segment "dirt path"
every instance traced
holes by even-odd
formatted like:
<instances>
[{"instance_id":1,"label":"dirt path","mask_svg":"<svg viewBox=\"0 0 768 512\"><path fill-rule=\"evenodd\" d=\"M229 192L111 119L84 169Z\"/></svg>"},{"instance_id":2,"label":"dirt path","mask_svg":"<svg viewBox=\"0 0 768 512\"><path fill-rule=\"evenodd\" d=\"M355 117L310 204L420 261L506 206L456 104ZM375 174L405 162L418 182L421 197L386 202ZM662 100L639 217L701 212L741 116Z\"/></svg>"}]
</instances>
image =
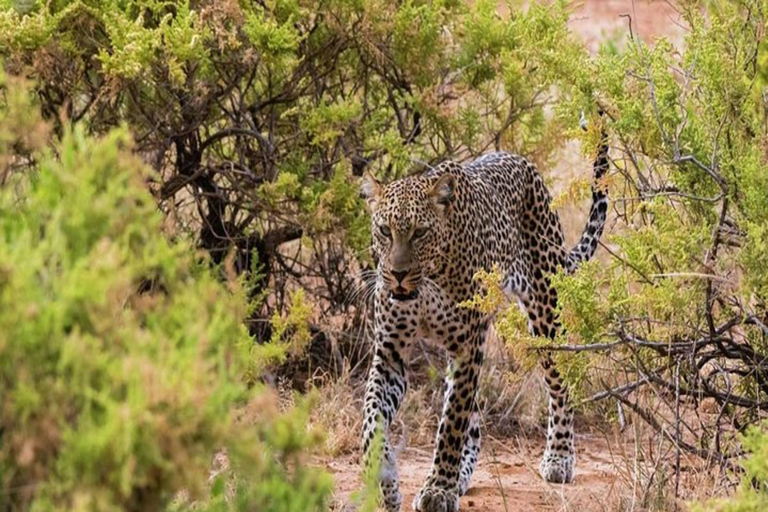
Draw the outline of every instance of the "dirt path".
<instances>
[{"instance_id":1,"label":"dirt path","mask_svg":"<svg viewBox=\"0 0 768 512\"><path fill-rule=\"evenodd\" d=\"M612 461L612 454L607 441L592 435L579 437L577 448L577 466L575 482L569 485L553 485L543 481L538 475L537 468L543 445L526 439L514 438L503 441L494 440L486 441L481 452L481 460L473 478L469 493L461 499L460 510L533 512L566 511L589 512L615 509L624 486ZM401 490L404 496L404 510L411 510L411 503L429 469L431 461L431 451L427 448L406 448L400 455L399 464L401 479ZM336 502L340 509L349 502L349 494L361 488L357 456L346 456L325 461L325 465L334 475L336 483Z\"/></svg>"}]
</instances>

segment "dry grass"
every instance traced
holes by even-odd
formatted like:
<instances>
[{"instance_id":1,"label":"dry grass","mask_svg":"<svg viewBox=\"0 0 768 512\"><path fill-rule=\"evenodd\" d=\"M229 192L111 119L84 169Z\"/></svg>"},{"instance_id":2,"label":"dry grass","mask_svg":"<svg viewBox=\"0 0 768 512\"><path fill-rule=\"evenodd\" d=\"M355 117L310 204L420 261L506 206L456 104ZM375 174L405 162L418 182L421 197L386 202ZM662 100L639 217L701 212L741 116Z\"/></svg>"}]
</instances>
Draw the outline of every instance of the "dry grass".
<instances>
[{"instance_id":1,"label":"dry grass","mask_svg":"<svg viewBox=\"0 0 768 512\"><path fill-rule=\"evenodd\" d=\"M503 344L494 336L490 336L486 360L481 375L478 401L487 434L501 439L516 434L531 434L540 430L546 419L545 391L538 375L519 373L517 366L507 354ZM409 373L409 388L391 430L393 444L400 446L428 446L433 443L443 405L443 378L447 361L442 350L420 342L412 351ZM333 456L354 453L359 449L359 438L362 426L362 411L365 372L352 371L346 366L339 377L313 378L320 399L312 415L312 423L321 427L327 434L325 446L326 454Z\"/></svg>"},{"instance_id":2,"label":"dry grass","mask_svg":"<svg viewBox=\"0 0 768 512\"><path fill-rule=\"evenodd\" d=\"M537 478L537 466L544 444L544 429L546 414L546 396L538 371L522 373L498 340L491 335L478 398L483 418L484 444L478 477L478 489L462 500L462 508L467 508L466 500L471 500L476 510L533 510L651 512L690 510L687 503L729 494L733 487L733 478L695 456L681 453L677 472L677 450L642 421L626 410L626 428L621 432L615 418L616 404L607 402L580 412L577 421L578 478L573 486L550 485ZM405 494L415 492L428 467L442 403L444 356L434 348L416 346L411 356L410 389L392 428L392 443L399 448ZM327 380L319 389L319 401L312 417L312 424L326 431L325 447L319 461L337 476L337 504L342 504L350 491L359 488L358 467L364 373L353 377L347 369L340 378ZM664 414L660 399L649 393L643 404L660 414Z\"/></svg>"},{"instance_id":3,"label":"dry grass","mask_svg":"<svg viewBox=\"0 0 768 512\"><path fill-rule=\"evenodd\" d=\"M319 400L312 413L310 420L312 424L321 428L325 433L324 451L327 455L336 456L358 452L360 445L360 437L362 430L362 405L363 383L353 381L350 377L350 372L348 366L342 373L340 377L335 379L327 379L325 383L318 388L319 394Z\"/></svg>"}]
</instances>

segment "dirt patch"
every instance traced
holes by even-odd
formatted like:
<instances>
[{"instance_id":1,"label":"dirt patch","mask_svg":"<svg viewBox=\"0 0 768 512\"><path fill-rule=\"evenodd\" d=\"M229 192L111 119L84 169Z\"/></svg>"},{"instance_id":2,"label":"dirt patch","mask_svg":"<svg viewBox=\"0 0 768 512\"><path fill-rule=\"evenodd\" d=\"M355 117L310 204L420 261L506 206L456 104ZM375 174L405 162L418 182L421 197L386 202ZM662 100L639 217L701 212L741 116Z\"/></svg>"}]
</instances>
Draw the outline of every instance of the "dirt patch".
<instances>
[{"instance_id":1,"label":"dirt patch","mask_svg":"<svg viewBox=\"0 0 768 512\"><path fill-rule=\"evenodd\" d=\"M533 512L546 511L573 511L586 512L610 510L608 502L615 503L621 499L620 493L624 487L615 469L612 451L607 441L597 436L579 436L577 447L577 469L574 483L567 485L555 485L547 483L539 477L537 468L543 449L543 441L537 442L518 437L505 440L485 440L480 460L467 495L461 498L460 510ZM432 453L430 449L426 448L407 448L400 454L399 465L405 510L410 510L412 502L430 468ZM355 455L321 461L334 475L336 483L335 507L340 510L348 503L350 494L362 487L359 474L359 466Z\"/></svg>"}]
</instances>

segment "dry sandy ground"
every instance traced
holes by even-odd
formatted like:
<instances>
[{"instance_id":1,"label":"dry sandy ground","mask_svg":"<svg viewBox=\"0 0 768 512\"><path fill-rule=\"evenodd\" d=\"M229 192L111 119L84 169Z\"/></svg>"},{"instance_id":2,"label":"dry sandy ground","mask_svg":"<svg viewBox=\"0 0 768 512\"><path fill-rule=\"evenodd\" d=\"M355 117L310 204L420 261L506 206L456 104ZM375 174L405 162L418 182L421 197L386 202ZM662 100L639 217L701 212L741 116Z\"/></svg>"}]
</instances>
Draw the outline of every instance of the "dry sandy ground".
<instances>
[{"instance_id":1,"label":"dry sandy ground","mask_svg":"<svg viewBox=\"0 0 768 512\"><path fill-rule=\"evenodd\" d=\"M544 511L571 511L586 512L612 510L619 499L618 493L625 486L616 473L608 443L598 437L580 436L577 452L577 468L575 482L570 485L558 485L548 484L539 477L536 469L543 449L542 443L514 437L503 441L485 440L478 468L473 477L470 489L460 502L460 510L533 512ZM431 459L431 450L418 448L407 448L400 455L399 464L404 502L404 510L410 510L412 501L429 470ZM349 456L329 460L324 462L336 478L336 502L341 510L349 502L349 494L361 488L357 457Z\"/></svg>"},{"instance_id":2,"label":"dry sandy ground","mask_svg":"<svg viewBox=\"0 0 768 512\"><path fill-rule=\"evenodd\" d=\"M484 441L481 458L468 495L461 499L460 510L534 512L543 511L567 511L588 512L630 510L634 508L630 501L622 502L621 495L627 495L629 483L619 476L621 469L615 463L616 445L610 445L603 437L583 434L577 438L577 468L575 482L570 485L550 485L538 476L537 467L543 448L544 439L534 440L520 438ZM649 42L661 34L676 44L681 44L684 34L676 9L666 0L588 0L575 4L570 26L575 33L581 35L590 51L596 52L600 41L627 32L629 18L621 15L631 15L633 35ZM431 447L419 448L409 447L400 454L399 463L405 510L410 510L412 501L430 467ZM357 455L319 461L335 475L337 505L345 505L350 493L361 488ZM557 166L549 171L555 193L576 175L589 171L590 164L581 157L578 146L568 145L563 150ZM576 239L583 225L589 206L565 207L560 213L569 239ZM506 9L501 2L500 11Z\"/></svg>"}]
</instances>

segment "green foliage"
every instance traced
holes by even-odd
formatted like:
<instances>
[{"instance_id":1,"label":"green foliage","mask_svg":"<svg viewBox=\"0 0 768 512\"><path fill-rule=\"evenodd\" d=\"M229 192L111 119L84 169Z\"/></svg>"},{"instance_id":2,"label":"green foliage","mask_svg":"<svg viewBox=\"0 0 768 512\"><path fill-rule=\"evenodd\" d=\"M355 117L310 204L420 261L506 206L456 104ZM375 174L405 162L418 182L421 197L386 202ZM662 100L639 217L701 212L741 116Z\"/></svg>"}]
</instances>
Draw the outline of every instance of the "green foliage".
<instances>
[{"instance_id":1,"label":"green foliage","mask_svg":"<svg viewBox=\"0 0 768 512\"><path fill-rule=\"evenodd\" d=\"M705 15L696 1L679 3L689 29L682 49L661 38L650 45L628 37L622 43L605 45L589 65L596 73L587 78L576 72L571 79L575 87L558 106L560 112L575 115L584 103L580 92L592 94L605 112L604 123L615 136L611 156L622 178L612 177L608 186L620 228L606 239L615 257L606 263L585 265L575 276L554 278L560 297L561 318L568 333L568 342L590 344L612 340L620 332L656 342L690 342L699 338L709 318L715 326L751 314L763 315L766 296L766 236L768 184L764 149L766 108L762 92L760 58L766 45L756 35L765 22L763 1L708 1ZM657 372L669 361L630 343L610 352L628 367ZM751 339L760 339L760 329L744 325L743 332ZM595 147L597 132L587 133L585 147ZM714 294L720 306L715 308L708 295ZM756 389L742 380L743 388Z\"/></svg>"},{"instance_id":2,"label":"green foliage","mask_svg":"<svg viewBox=\"0 0 768 512\"><path fill-rule=\"evenodd\" d=\"M217 435L230 429L225 412L246 398L237 381L255 384L266 367L303 350L310 340L308 321L330 302L330 313L349 307L345 292L370 243L369 221L355 181L366 168L389 180L444 158L465 159L498 144L545 163L564 138L563 120L543 115L550 102L549 90L567 80L564 65L583 74L584 52L567 32L565 1L549 7L515 8L507 18L498 17L493 3L348 1L276 0L272 2L119 0L55 0L47 2L0 0L0 53L10 73L31 78L36 94L7 92L7 112L25 112L36 96L49 123L43 130L0 131L2 181L18 202L33 204L26 191L44 190L56 176L68 193L46 193L61 232L43 227L40 243L54 237L49 254L35 247L19 257L40 254L17 279L44 298L51 274L64 276L51 307L63 318L57 335L84 337L80 350L94 355L94 372L102 372L96 394L108 396L110 423L124 404L114 388L139 393L143 380L118 362L144 356L165 379L203 393L191 415L204 415ZM164 503L181 487L201 496L204 455L223 445L234 459L239 455L231 443L212 434L198 436L194 461L178 472L175 459L158 469L160 447L149 458L133 462L133 447L164 439L150 429L139 440L133 422L122 423L130 442L114 454L124 457L102 468L109 475L125 473L117 491L103 498L106 508L123 506L145 479L157 485L158 502ZM213 483L211 507L224 506L226 493L269 504L268 487L249 487L233 474L226 484ZM50 395L79 416L81 408L90 414L91 373L85 372L77 389ZM136 398L131 414L150 422L193 400L184 393L145 414L144 398ZM217 365L183 381L202 345ZM285 462L297 481L270 470L262 459L259 468L283 482L305 483L298 462ZM45 370L60 375L56 352L47 366L30 358L32 382ZM306 483L314 490L298 508L312 507L324 500L324 482ZM265 434L256 447L277 455L290 448ZM242 327L270 323L258 344L251 344ZM207 266L219 265L231 292L227 293L211 278ZM26 144L32 148L21 173L10 173ZM3 469L3 482L27 482L29 475ZM153 166L149 173L127 154L134 151ZM49 156L37 151L50 137L58 142ZM284 258L286 241L298 247L295 258ZM179 243L171 244L155 234L167 230ZM196 247L209 251L210 261L195 254ZM149 283L151 292L138 293L140 283ZM186 446L175 456L192 458ZM54 472L43 463L45 482ZM105 332L122 343L105 343ZM9 198L2 213L17 207ZM49 215L39 204L34 215ZM274 488L275 497L292 494ZM22 312L22 300L11 311Z\"/></svg>"},{"instance_id":3,"label":"green foliage","mask_svg":"<svg viewBox=\"0 0 768 512\"><path fill-rule=\"evenodd\" d=\"M0 249L2 264L0 348L2 364L3 487L8 490L30 481L44 481L34 492L33 508L44 509L79 506L96 509L132 508L140 495L146 494L146 503L161 503L171 489L188 486L199 491L212 446L219 440L216 430L226 427L229 406L242 394L237 385L237 365L221 362L242 360L245 337L239 318L243 306L222 292L219 283L191 263L189 247L170 245L157 235L160 218L141 184L140 165L119 148L128 142L123 133L98 142L87 141L81 133L72 133L61 142L60 160L44 159L36 176L21 186L29 190L21 199L6 189L2 197L2 238ZM167 293L145 296L135 292L145 278L154 279Z\"/></svg>"},{"instance_id":4,"label":"green foliage","mask_svg":"<svg viewBox=\"0 0 768 512\"><path fill-rule=\"evenodd\" d=\"M766 309L768 274L768 187L765 146L768 105L765 98L766 4L763 0L705 2L678 2L688 30L682 48L662 38L648 44L632 36L605 44L594 58L587 57L582 49L555 43L564 33L560 10L535 7L505 23L493 15L494 6L479 1L469 16L465 64L474 71L475 84L509 84L510 97L539 80L556 85L560 100L547 127L539 129L536 114L515 135L545 133L586 110L592 128L583 134L558 129L581 139L585 154L592 157L603 127L611 136L611 158L616 171L605 179L613 209L608 225L615 227L603 239L612 256L584 265L574 276L555 275L552 282L558 288L560 317L566 332L552 343L571 345L569 352L555 352L555 358L576 397L623 385L621 373L645 392L642 381L649 378L669 392L679 388L692 397L743 392L741 406L723 408L741 424L751 424L761 416L754 405L765 400L768 389L763 385ZM513 306L497 318L497 329L511 346L541 347L552 341L526 339L524 320ZM747 342L746 356L734 362L730 348L701 349L723 336ZM704 366L714 361L728 369L734 391L725 390L726 380L705 378ZM571 185L555 204L584 197L587 186L578 182ZM490 290L481 306L485 311L502 304ZM541 41L542 52L514 43L530 37ZM513 50L501 69L491 65L508 50ZM525 73L528 62L536 62L542 73ZM606 114L598 119L594 112L598 106ZM475 126L478 122L469 117L466 125Z\"/></svg>"},{"instance_id":5,"label":"green foliage","mask_svg":"<svg viewBox=\"0 0 768 512\"><path fill-rule=\"evenodd\" d=\"M36 109L31 91L22 85L19 78L8 76L0 65L0 119L3 123L4 128L0 131L0 173L9 167L15 160L17 156L27 156L31 150L41 147L47 140L50 128L35 115ZM14 129L7 129L13 125Z\"/></svg>"},{"instance_id":6,"label":"green foliage","mask_svg":"<svg viewBox=\"0 0 768 512\"><path fill-rule=\"evenodd\" d=\"M479 292L469 300L460 303L459 307L475 309L487 314L496 314L494 327L500 338L504 340L510 350L522 364L526 370L531 370L539 360L534 349L541 344L545 344L549 341L545 339L539 339L529 334L528 326L529 322L528 316L519 308L517 304L511 305L501 286L503 277L499 269L495 266L490 272L483 270L478 271L473 278L480 284Z\"/></svg>"},{"instance_id":7,"label":"green foliage","mask_svg":"<svg viewBox=\"0 0 768 512\"><path fill-rule=\"evenodd\" d=\"M160 234L162 217L145 186L147 170L132 153L130 140L123 129L94 140L78 129L65 133L61 142L50 149L31 147L34 167L27 172L6 174L0 193L0 490L3 510L163 510L181 490L196 501L194 510L250 510L256 502L262 510L321 510L330 492L330 478L321 471L306 469L302 456L306 447L318 443L317 433L306 429L308 410L305 405L289 415L265 414L266 392L248 392L242 381L252 342L242 322L247 311L243 288L234 280L226 288L187 242L170 243ZM0 109L0 141L11 141L22 115L24 127L41 124L23 85L6 81L5 101ZM209 488L207 481L212 453L223 448L229 453L235 483L228 499L217 480ZM2 161L19 161L5 144ZM177 502L175 510L189 508Z\"/></svg>"},{"instance_id":8,"label":"green foliage","mask_svg":"<svg viewBox=\"0 0 768 512\"><path fill-rule=\"evenodd\" d=\"M382 498L379 475L381 462L384 449L384 437L382 429L378 429L372 441L368 456L368 462L363 469L362 477L363 483L363 488L351 494L350 502L357 505L356 511L365 512L373 512L379 509L382 504Z\"/></svg>"},{"instance_id":9,"label":"green foliage","mask_svg":"<svg viewBox=\"0 0 768 512\"><path fill-rule=\"evenodd\" d=\"M288 355L300 356L311 341L311 335L309 329L309 322L313 313L311 305L307 303L306 295L302 289L297 289L291 296L291 302L287 313L283 315L275 313L271 321L273 332L269 342L262 344L253 344L250 349L250 358L251 364L246 375L246 382L256 382L266 367L284 362Z\"/></svg>"},{"instance_id":10,"label":"green foliage","mask_svg":"<svg viewBox=\"0 0 768 512\"><path fill-rule=\"evenodd\" d=\"M726 499L713 500L703 505L697 505L692 508L693 512L759 512L768 509L768 493L765 486L768 482L768 434L764 424L762 427L752 426L743 437L743 447L749 453L742 464L744 471L741 485L733 497Z\"/></svg>"},{"instance_id":11,"label":"green foliage","mask_svg":"<svg viewBox=\"0 0 768 512\"><path fill-rule=\"evenodd\" d=\"M744 248L740 259L746 270L748 285L755 296L761 298L768 297L768 272L764 269L768 268L768 223L762 222L748 222L746 226L748 242Z\"/></svg>"},{"instance_id":12,"label":"green foliage","mask_svg":"<svg viewBox=\"0 0 768 512\"><path fill-rule=\"evenodd\" d=\"M496 144L546 163L563 139L565 122L544 115L553 85L571 89L572 71L584 82L589 74L583 48L567 33L567 2L526 8L515 5L507 19L497 15L495 2L418 2L278 0L272 2L119 0L64 0L21 3L7 0L0 2L0 53L11 70L34 78L47 114L55 117L60 113L98 134L124 123L139 142L136 151L154 155L156 193L163 209L185 217L176 221L207 249L218 252L225 241L260 238L270 244L258 256L265 264L265 285L275 276L280 289L297 273L278 267L270 256L288 233L325 240L360 253L370 245L365 205L356 198L356 181L366 166L389 180L446 157L463 159L481 153ZM191 195L200 203L210 202L210 190L223 191L218 208L177 207ZM308 258L326 259L318 245L308 248ZM272 317L274 302L264 301L263 319Z\"/></svg>"},{"instance_id":13,"label":"green foliage","mask_svg":"<svg viewBox=\"0 0 768 512\"><path fill-rule=\"evenodd\" d=\"M463 302L458 305L461 307L475 309L484 313L495 313L506 301L506 296L501 286L501 282L504 277L498 267L494 267L491 271L480 269L472 278L480 284L480 292L469 300Z\"/></svg>"}]
</instances>

